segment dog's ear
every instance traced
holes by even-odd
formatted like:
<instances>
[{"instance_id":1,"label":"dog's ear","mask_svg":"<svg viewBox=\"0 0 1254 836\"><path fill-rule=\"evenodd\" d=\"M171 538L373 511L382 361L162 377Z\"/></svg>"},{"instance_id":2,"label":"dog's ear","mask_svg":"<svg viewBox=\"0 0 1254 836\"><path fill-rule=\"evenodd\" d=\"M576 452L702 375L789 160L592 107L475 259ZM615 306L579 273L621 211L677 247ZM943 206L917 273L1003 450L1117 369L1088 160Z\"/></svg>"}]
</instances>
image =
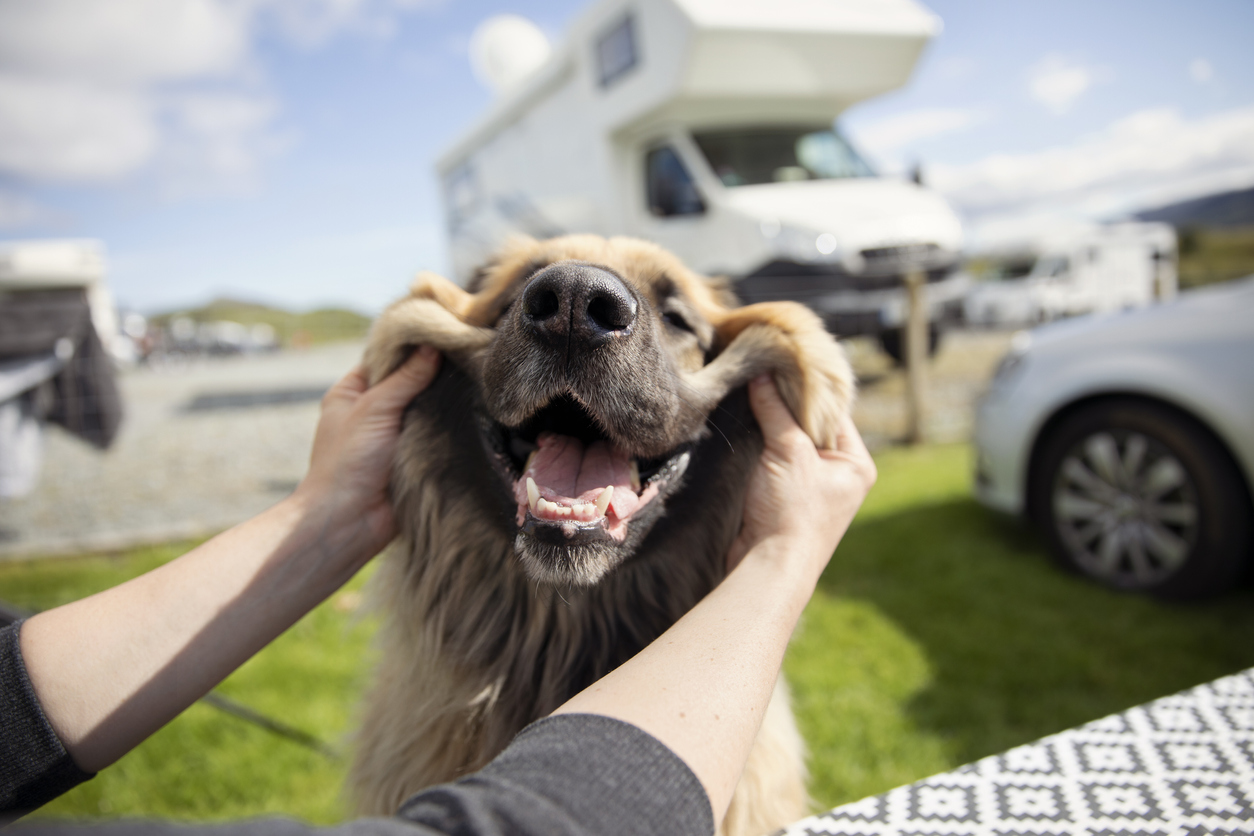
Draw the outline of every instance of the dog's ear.
<instances>
[{"instance_id":1,"label":"dog's ear","mask_svg":"<svg viewBox=\"0 0 1254 836\"><path fill-rule=\"evenodd\" d=\"M772 373L782 396L800 425L820 448L834 449L842 421L851 408L854 392L854 377L843 349L812 311L800 304L789 302L767 302L736 308L717 307L706 311L715 328L717 356L688 382L707 399L710 408L734 389L763 373Z\"/></svg>"},{"instance_id":2,"label":"dog's ear","mask_svg":"<svg viewBox=\"0 0 1254 836\"><path fill-rule=\"evenodd\" d=\"M478 364L481 353L491 341L494 333L491 329L477 326L471 320L476 298L447 279L429 272L419 274L411 286L409 296L389 306L372 326L364 358L370 384L374 385L402 364L416 346L429 345L439 350L464 367L471 368Z\"/></svg>"}]
</instances>

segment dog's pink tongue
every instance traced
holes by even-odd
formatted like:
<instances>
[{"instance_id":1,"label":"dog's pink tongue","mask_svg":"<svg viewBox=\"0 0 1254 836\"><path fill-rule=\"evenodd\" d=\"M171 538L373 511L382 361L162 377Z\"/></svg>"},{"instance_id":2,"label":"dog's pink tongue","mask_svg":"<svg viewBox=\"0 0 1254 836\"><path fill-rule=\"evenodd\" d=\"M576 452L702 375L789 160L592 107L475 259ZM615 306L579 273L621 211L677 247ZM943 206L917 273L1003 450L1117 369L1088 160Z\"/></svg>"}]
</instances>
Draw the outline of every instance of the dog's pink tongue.
<instances>
[{"instance_id":1,"label":"dog's pink tongue","mask_svg":"<svg viewBox=\"0 0 1254 836\"><path fill-rule=\"evenodd\" d=\"M597 441L588 447L584 454L576 484L576 496L591 490L601 490L608 486L630 490L630 457L606 441Z\"/></svg>"},{"instance_id":2,"label":"dog's pink tongue","mask_svg":"<svg viewBox=\"0 0 1254 836\"><path fill-rule=\"evenodd\" d=\"M548 488L560 496L573 497L584 454L583 444L577 438L550 433L542 433L537 440L537 449L531 467L536 483L540 486Z\"/></svg>"},{"instance_id":3,"label":"dog's pink tongue","mask_svg":"<svg viewBox=\"0 0 1254 836\"><path fill-rule=\"evenodd\" d=\"M631 488L630 457L607 441L597 441L586 447L576 438L550 433L542 433L537 440L537 450L529 471L538 485L561 497L577 499L592 491L599 492L609 485L616 488L612 505L617 516L624 517L634 508L636 495Z\"/></svg>"}]
</instances>

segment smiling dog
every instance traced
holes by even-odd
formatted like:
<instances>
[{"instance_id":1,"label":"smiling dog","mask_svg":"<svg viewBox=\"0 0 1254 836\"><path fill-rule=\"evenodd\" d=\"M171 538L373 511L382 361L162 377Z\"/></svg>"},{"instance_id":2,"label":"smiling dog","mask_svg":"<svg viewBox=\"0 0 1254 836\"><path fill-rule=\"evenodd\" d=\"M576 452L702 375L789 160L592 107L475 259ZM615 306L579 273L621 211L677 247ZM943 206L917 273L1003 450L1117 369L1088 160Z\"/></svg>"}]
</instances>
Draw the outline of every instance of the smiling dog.
<instances>
[{"instance_id":1,"label":"smiling dog","mask_svg":"<svg viewBox=\"0 0 1254 836\"><path fill-rule=\"evenodd\" d=\"M755 376L770 371L794 416L819 446L831 448L853 395L852 374L842 351L814 314L796 303L770 303L739 307L720 284L693 274L668 252L634 239L571 236L544 241L514 238L465 290L434 274L420 274L408 297L390 306L373 328L365 359L372 383L396 369L416 345L432 345L447 357L437 379L407 409L391 486L400 534L375 577L385 619L380 635L382 658L366 707L350 781L362 813L389 815L416 790L475 771L503 749L516 733L637 653L701 599L724 576L727 551L740 528L744 491L763 444L743 388ZM780 680L722 830L728 834L763 833L806 814L804 751Z\"/></svg>"}]
</instances>

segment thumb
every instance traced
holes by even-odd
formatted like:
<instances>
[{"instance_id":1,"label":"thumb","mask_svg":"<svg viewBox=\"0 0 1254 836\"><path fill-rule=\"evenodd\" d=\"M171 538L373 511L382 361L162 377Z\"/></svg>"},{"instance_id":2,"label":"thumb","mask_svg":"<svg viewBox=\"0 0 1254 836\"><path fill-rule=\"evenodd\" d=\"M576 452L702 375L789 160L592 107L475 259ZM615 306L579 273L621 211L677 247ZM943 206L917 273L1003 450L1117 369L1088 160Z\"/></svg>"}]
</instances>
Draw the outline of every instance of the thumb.
<instances>
[{"instance_id":1,"label":"thumb","mask_svg":"<svg viewBox=\"0 0 1254 836\"><path fill-rule=\"evenodd\" d=\"M801 431L799 426L779 393L778 389L770 375L762 374L749 383L749 395L751 408L767 440L778 439L791 431Z\"/></svg>"},{"instance_id":2,"label":"thumb","mask_svg":"<svg viewBox=\"0 0 1254 836\"><path fill-rule=\"evenodd\" d=\"M441 364L441 354L430 346L420 346L405 362L386 378L370 389L367 395L376 402L377 407L384 410L401 410L418 394L427 388L433 380Z\"/></svg>"}]
</instances>

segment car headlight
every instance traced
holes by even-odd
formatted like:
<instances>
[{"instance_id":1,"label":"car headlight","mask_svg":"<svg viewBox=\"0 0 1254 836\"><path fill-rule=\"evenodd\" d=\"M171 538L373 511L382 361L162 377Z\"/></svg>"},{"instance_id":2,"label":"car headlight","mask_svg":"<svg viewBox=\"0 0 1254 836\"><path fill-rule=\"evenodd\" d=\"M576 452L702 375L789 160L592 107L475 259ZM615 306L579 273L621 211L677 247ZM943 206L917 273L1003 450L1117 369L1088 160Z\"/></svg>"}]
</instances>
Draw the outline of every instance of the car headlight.
<instances>
[{"instance_id":1,"label":"car headlight","mask_svg":"<svg viewBox=\"0 0 1254 836\"><path fill-rule=\"evenodd\" d=\"M762 236L772 243L777 251L783 256L798 263L830 263L842 261L843 253L838 239L832 232L824 232L792 226L774 219L765 219L759 225Z\"/></svg>"},{"instance_id":2,"label":"car headlight","mask_svg":"<svg viewBox=\"0 0 1254 836\"><path fill-rule=\"evenodd\" d=\"M1013 335L1009 349L1000 361L993 375L990 386L990 390L998 390L1007 388L1021 373L1026 364L1028 353L1031 343L1031 336L1029 332L1021 331Z\"/></svg>"}]
</instances>

